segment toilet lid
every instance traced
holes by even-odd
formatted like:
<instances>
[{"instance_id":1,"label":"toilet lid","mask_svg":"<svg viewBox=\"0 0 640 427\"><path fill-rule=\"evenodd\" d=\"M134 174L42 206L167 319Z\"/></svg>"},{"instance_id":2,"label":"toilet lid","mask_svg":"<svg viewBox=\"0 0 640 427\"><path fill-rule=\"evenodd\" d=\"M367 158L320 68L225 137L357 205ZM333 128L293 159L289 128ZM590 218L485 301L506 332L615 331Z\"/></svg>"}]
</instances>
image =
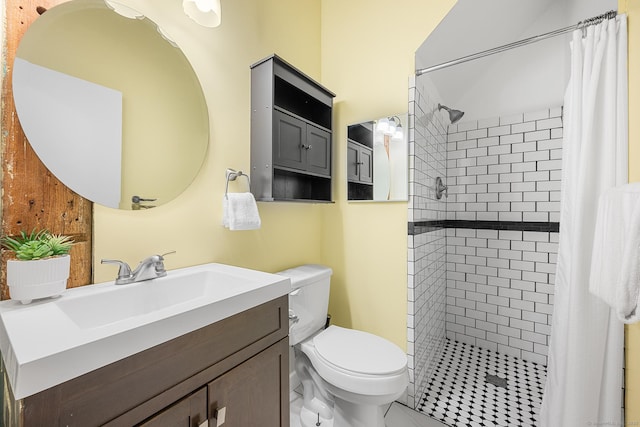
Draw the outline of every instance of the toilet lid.
<instances>
[{"instance_id":1,"label":"toilet lid","mask_svg":"<svg viewBox=\"0 0 640 427\"><path fill-rule=\"evenodd\" d=\"M394 373L406 369L407 361L406 354L396 345L380 337L366 332L343 328L332 325L314 338L313 343L318 354L327 361L340 368L354 372L373 375L382 375Z\"/></svg>"}]
</instances>

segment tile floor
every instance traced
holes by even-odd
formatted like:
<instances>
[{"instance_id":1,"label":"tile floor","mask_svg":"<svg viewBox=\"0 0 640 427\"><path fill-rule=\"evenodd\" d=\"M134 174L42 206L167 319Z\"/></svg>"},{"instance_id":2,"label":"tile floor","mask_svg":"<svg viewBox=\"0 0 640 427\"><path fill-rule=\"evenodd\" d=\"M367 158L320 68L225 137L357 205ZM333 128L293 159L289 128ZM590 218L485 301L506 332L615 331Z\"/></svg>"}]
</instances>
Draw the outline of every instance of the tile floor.
<instances>
[{"instance_id":1,"label":"tile floor","mask_svg":"<svg viewBox=\"0 0 640 427\"><path fill-rule=\"evenodd\" d=\"M421 412L452 427L536 426L546 379L546 367L510 356L447 339L441 360L429 385L417 409Z\"/></svg>"},{"instance_id":2,"label":"tile floor","mask_svg":"<svg viewBox=\"0 0 640 427\"><path fill-rule=\"evenodd\" d=\"M386 427L447 427L447 426L423 414L398 403L391 403L385 414L385 421ZM301 427L299 416L302 403L301 397L297 397L290 402L290 427Z\"/></svg>"},{"instance_id":3,"label":"tile floor","mask_svg":"<svg viewBox=\"0 0 640 427\"><path fill-rule=\"evenodd\" d=\"M438 421L408 407L398 403L392 403L385 416L385 421L386 427L447 427L446 425Z\"/></svg>"},{"instance_id":4,"label":"tile floor","mask_svg":"<svg viewBox=\"0 0 640 427\"><path fill-rule=\"evenodd\" d=\"M546 376L546 367L510 356L447 339L442 357L428 388L418 406L417 411L396 402L390 405L385 414L386 427L513 427L537 426L537 417L539 413ZM291 427L300 427L299 414L302 402L301 396L293 394L294 398L291 402Z\"/></svg>"}]
</instances>

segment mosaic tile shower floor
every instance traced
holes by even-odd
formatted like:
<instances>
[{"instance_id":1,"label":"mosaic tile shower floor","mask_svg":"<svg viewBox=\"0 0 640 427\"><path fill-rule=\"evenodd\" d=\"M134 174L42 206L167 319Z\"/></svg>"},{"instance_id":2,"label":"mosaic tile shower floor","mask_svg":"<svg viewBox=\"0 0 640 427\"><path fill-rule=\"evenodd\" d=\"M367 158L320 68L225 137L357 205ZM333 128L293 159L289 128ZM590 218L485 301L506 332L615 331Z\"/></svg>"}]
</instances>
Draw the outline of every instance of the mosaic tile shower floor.
<instances>
[{"instance_id":1,"label":"mosaic tile shower floor","mask_svg":"<svg viewBox=\"0 0 640 427\"><path fill-rule=\"evenodd\" d=\"M452 427L492 427L496 426L513 427L517 426L522 427L537 426L546 375L546 367L514 357L447 339L442 357L428 386L417 408L421 412Z\"/></svg>"}]
</instances>

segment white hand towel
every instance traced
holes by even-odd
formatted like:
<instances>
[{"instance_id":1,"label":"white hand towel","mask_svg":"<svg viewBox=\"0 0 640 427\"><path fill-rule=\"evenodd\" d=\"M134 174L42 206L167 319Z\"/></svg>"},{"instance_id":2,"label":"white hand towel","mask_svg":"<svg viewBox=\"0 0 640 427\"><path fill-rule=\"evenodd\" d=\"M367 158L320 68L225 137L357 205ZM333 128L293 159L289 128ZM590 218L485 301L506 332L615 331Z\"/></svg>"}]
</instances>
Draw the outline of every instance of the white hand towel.
<instances>
[{"instance_id":1,"label":"white hand towel","mask_svg":"<svg viewBox=\"0 0 640 427\"><path fill-rule=\"evenodd\" d=\"M602 195L599 202L593 246L589 289L591 293L600 298L613 308L619 319L625 323L632 323L640 321L640 183L633 183L613 188Z\"/></svg>"},{"instance_id":2,"label":"white hand towel","mask_svg":"<svg viewBox=\"0 0 640 427\"><path fill-rule=\"evenodd\" d=\"M250 230L259 229L261 225L261 221L259 215L256 202L252 193L248 192L244 193L227 193L223 198L223 225L230 230Z\"/></svg>"}]
</instances>

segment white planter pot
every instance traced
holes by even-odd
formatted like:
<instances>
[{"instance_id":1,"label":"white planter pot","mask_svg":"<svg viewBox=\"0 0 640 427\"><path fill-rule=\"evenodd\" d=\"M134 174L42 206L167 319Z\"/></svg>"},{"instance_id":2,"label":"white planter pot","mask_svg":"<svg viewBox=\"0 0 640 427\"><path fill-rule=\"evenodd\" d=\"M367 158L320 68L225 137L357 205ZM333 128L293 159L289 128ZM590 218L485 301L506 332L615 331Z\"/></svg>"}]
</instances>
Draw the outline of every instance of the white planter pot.
<instances>
[{"instance_id":1,"label":"white planter pot","mask_svg":"<svg viewBox=\"0 0 640 427\"><path fill-rule=\"evenodd\" d=\"M39 260L26 261L16 260L11 260L7 261L7 282L11 299L18 300L24 304L28 304L34 299L56 296L60 295L65 291L70 270L70 255L65 255L56 257Z\"/></svg>"}]
</instances>

